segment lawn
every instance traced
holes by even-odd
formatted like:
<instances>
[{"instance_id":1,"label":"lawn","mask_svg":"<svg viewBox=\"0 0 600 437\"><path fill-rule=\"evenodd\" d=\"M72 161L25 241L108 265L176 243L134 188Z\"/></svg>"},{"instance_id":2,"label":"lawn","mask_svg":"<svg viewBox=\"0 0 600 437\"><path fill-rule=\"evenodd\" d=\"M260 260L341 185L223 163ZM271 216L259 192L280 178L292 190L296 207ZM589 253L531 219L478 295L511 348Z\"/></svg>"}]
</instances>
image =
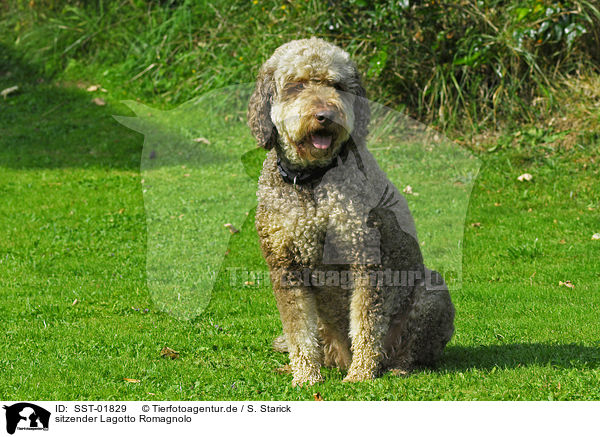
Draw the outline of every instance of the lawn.
<instances>
[{"instance_id":1,"label":"lawn","mask_svg":"<svg viewBox=\"0 0 600 437\"><path fill-rule=\"evenodd\" d=\"M213 155L173 156L140 134L120 124L113 116L134 117L117 90L86 92L87 84L49 81L2 46L0 90L19 83L20 89L0 102L0 370L0 398L7 400L311 400L317 391L327 400L600 400L600 241L591 238L600 231L599 135L581 136L570 148L557 145L567 130L518 126L484 148L472 149L482 166L474 180L464 220L462 250L462 285L451 292L457 310L456 333L437 368L416 371L406 378L388 374L370 383L342 384L343 372L324 369L325 382L313 387L291 388L291 375L277 371L288 362L287 356L271 350L270 343L282 331L270 285L260 277L243 277L243 271L266 272L253 222L252 204L247 204L259 158L252 156L245 170L236 158L254 149L239 132L215 128L208 143L195 142ZM211 267L223 259L209 300L193 293L176 303L169 302L176 291L156 294L171 262L180 261L193 270L204 257L189 250L213 244ZM421 237L428 234L419 227L436 226L426 220L435 206L423 195L409 198ZM204 216L218 224L215 236L188 234ZM159 240L168 229L181 234L181 253L172 250L176 241ZM192 192L197 183L203 186L193 202L182 204L177 197ZM385 148L374 152L382 164L394 168ZM180 352L177 360L160 357L164 346ZM197 132L168 132L168 138L194 138ZM232 235L222 224L228 218L240 231ZM187 279L172 275L171 283L179 281L185 290ZM524 172L533 175L532 181L517 180ZM219 174L222 166L210 167L218 160L230 174ZM92 98L102 98L106 105L95 104ZM597 107L589 117L599 120Z\"/></svg>"}]
</instances>

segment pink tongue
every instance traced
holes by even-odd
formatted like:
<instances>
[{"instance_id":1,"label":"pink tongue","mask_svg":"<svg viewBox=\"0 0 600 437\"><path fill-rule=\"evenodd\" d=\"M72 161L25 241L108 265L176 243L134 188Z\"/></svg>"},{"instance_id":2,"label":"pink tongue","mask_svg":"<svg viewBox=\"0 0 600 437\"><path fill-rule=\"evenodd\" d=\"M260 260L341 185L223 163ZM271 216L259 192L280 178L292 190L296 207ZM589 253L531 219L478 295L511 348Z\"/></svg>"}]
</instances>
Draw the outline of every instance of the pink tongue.
<instances>
[{"instance_id":1,"label":"pink tongue","mask_svg":"<svg viewBox=\"0 0 600 437\"><path fill-rule=\"evenodd\" d=\"M320 149L326 149L330 146L332 138L331 136L312 135L311 139L314 147Z\"/></svg>"}]
</instances>

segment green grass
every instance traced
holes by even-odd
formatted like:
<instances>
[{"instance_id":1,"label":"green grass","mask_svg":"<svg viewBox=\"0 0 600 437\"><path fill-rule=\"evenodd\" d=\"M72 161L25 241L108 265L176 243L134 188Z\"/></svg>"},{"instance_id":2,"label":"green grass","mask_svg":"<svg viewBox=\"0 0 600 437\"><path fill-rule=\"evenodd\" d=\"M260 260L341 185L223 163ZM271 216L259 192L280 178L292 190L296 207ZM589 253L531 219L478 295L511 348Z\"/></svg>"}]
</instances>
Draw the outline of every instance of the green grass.
<instances>
[{"instance_id":1,"label":"green grass","mask_svg":"<svg viewBox=\"0 0 600 437\"><path fill-rule=\"evenodd\" d=\"M230 283L230 268L242 267L252 271L265 271L251 212L238 233L232 236L208 308L194 319L176 318L163 311L147 285L146 260L153 241L147 213L139 164L144 138L119 124L112 115L133 116L119 101L122 92L94 93L56 83L19 60L17 55L1 46L0 90L18 83L21 90L0 102L0 217L0 399L79 400L117 399L196 400L310 400L317 391L327 400L495 400L600 399L600 242L590 239L600 228L599 144L597 136L584 135L569 149L555 146L551 133L507 134L514 142L502 138L479 157L483 164L471 196L464 229L463 286L452 294L457 311L456 333L438 367L401 378L389 374L371 383L342 384L343 372L324 369L325 382L311 388L291 388L291 376L274 371L287 363L287 356L273 351L269 345L281 328L269 284L248 278L254 284ZM167 183L185 172L176 159L168 172L156 174ZM217 131L211 145L229 142L238 134ZM159 357L164 345L181 352L175 361ZM218 197L210 206L219 214L228 214ZM96 95L107 99L107 106L97 106L90 101ZM531 182L516 181L525 171L534 175ZM575 288L558 285L569 279ZM123 378L138 379L139 383L126 383ZM590 115L598 121L597 107ZM244 151L244 144L233 145Z\"/></svg>"}]
</instances>

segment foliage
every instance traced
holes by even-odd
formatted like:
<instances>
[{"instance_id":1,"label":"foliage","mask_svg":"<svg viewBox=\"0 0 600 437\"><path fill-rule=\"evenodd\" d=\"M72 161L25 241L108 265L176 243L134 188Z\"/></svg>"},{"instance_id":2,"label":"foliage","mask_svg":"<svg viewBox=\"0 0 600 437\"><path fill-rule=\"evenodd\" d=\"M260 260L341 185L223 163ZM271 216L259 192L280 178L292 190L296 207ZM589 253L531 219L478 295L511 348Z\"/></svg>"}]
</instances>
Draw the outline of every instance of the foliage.
<instances>
[{"instance_id":1,"label":"foliage","mask_svg":"<svg viewBox=\"0 0 600 437\"><path fill-rule=\"evenodd\" d=\"M536 96L553 97L555 88L568 76L597 70L600 63L600 11L594 2L587 0L494 0L428 1L412 0L369 2L362 0L318 2L313 0L212 2L206 1L165 0L160 2L98 0L93 2L45 0L34 2L19 0L3 6L5 15L0 22L1 38L18 48L48 73L59 75L77 74L96 75L119 86L129 95L164 103L180 103L208 90L236 83L252 82L258 67L276 47L288 40L316 35L337 43L350 51L364 73L371 98L397 109L405 108L420 120L447 126L466 120L471 126L511 119L531 120L540 115L540 110L530 104Z\"/></svg>"}]
</instances>

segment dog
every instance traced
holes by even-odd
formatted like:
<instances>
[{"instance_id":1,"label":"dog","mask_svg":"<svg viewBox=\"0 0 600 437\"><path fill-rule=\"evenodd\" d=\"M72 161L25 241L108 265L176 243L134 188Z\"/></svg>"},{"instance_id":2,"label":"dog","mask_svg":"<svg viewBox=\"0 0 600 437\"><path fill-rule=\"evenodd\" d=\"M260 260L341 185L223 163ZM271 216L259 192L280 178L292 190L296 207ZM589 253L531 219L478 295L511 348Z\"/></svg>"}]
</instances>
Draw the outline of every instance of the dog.
<instances>
[{"instance_id":1,"label":"dog","mask_svg":"<svg viewBox=\"0 0 600 437\"><path fill-rule=\"evenodd\" d=\"M262 66L248 108L248 124L259 145L268 150L259 180L256 225L263 255L270 269L270 276L285 336L275 341L289 353L294 386L322 382L321 366L334 366L347 370L344 382L370 381L391 368L407 373L417 366L435 364L454 332L454 309L447 287L440 275L424 266L413 220L405 199L390 182L366 147L370 110L358 69L346 51L321 39L312 37L283 44Z\"/></svg>"}]
</instances>

